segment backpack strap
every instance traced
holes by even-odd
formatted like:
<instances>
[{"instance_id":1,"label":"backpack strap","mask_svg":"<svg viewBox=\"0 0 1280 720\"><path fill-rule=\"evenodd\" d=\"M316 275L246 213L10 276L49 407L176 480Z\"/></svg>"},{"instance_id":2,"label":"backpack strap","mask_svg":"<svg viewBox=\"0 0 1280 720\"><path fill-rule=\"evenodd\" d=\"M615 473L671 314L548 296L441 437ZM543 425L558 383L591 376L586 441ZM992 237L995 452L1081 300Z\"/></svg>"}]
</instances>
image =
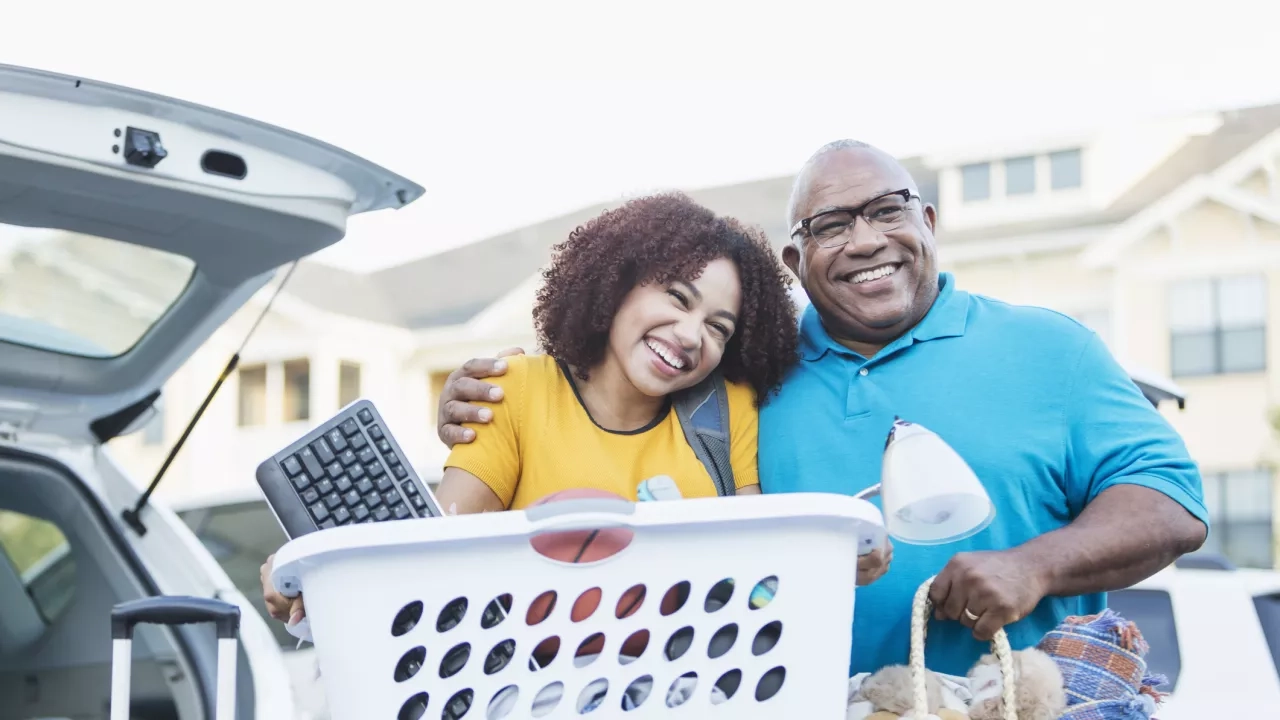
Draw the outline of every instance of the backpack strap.
<instances>
[{"instance_id":1,"label":"backpack strap","mask_svg":"<svg viewBox=\"0 0 1280 720\"><path fill-rule=\"evenodd\" d=\"M676 394L674 408L687 440L698 458L704 465L716 485L718 496L735 495L736 487L730 460L729 443L729 412L727 392L724 377L716 370L700 383Z\"/></svg>"}]
</instances>

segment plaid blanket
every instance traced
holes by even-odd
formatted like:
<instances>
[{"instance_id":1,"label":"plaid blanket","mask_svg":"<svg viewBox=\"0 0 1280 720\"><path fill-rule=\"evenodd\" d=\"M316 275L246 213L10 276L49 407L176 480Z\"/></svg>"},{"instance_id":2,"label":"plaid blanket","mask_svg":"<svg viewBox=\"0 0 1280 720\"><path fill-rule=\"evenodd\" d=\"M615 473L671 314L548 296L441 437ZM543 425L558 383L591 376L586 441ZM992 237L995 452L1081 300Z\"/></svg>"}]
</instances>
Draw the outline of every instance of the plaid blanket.
<instances>
[{"instance_id":1,"label":"plaid blanket","mask_svg":"<svg viewBox=\"0 0 1280 720\"><path fill-rule=\"evenodd\" d=\"M1149 720L1163 695L1155 689L1168 681L1164 676L1148 674L1144 658L1149 648L1136 625L1108 609L1097 615L1069 617L1041 640L1037 647L1056 661L1063 675L1068 708L1059 720Z\"/></svg>"}]
</instances>

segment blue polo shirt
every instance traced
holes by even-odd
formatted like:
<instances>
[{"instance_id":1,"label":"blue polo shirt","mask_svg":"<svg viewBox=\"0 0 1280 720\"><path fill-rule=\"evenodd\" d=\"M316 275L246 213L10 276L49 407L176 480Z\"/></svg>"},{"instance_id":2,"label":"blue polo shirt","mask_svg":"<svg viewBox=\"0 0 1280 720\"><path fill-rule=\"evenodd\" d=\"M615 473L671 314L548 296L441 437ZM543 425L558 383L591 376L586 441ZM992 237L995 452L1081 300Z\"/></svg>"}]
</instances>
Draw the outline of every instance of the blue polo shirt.
<instances>
[{"instance_id":1,"label":"blue polo shirt","mask_svg":"<svg viewBox=\"0 0 1280 720\"><path fill-rule=\"evenodd\" d=\"M908 662L911 599L918 587L959 552L1007 549L1069 524L1098 493L1121 482L1142 485L1167 494L1207 524L1199 472L1178 434L1145 398L1094 333L1072 319L1047 309L1012 305L956 289L952 275L943 272L939 297L921 323L869 360L839 345L828 335L812 305L801 318L801 361L760 412L759 470L763 492L824 492L853 494L878 482L887 435L896 415L935 432L968 462L991 496L997 514L989 528L962 542L938 546L915 546L896 541L891 571L873 584L857 589L850 674ZM937 672L964 675L988 648L957 621L929 621L926 664ZM1105 593L1043 600L1029 616L1005 629L1015 650L1033 645L1068 615L1099 613L1106 605Z\"/></svg>"}]
</instances>

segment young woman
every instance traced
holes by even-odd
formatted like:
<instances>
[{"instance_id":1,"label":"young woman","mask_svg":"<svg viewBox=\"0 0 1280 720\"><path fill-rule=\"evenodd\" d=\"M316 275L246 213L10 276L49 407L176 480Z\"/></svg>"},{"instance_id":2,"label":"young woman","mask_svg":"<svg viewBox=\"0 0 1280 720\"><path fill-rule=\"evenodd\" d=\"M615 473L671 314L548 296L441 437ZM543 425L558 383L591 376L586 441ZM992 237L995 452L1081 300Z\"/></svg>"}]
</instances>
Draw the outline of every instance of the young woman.
<instances>
[{"instance_id":1,"label":"young woman","mask_svg":"<svg viewBox=\"0 0 1280 720\"><path fill-rule=\"evenodd\" d=\"M595 218L558 246L535 303L534 319L543 355L511 357L506 374L496 380L504 395L502 402L488 404L494 419L478 431L474 442L453 447L436 494L442 508L459 514L523 508L557 491L580 488L602 489L635 500L640 482L657 474L672 477L684 497L715 496L714 483L687 440L672 407L671 395L696 384L719 367L727 382L730 430L730 458L738 493L757 493L757 401L775 388L796 357L797 330L787 276L763 234L718 216L679 193L640 198Z\"/></svg>"},{"instance_id":2,"label":"young woman","mask_svg":"<svg viewBox=\"0 0 1280 720\"><path fill-rule=\"evenodd\" d=\"M671 394L695 385L719 367L726 380L730 428L730 460L738 494L758 494L757 449L757 403L776 387L797 358L797 328L787 275L763 234L714 213L678 193L636 199L595 218L558 245L535 303L534 319L543 355L510 357L507 373L494 381L504 389L504 401L488 405L493 421L477 429L474 442L454 446L435 494L443 510L454 515L523 508L557 491L583 488L603 490L634 500L641 481L661 474L673 478L683 497L716 496L715 484L689 444L672 409ZM273 556L260 568L265 602L272 617L294 624L305 615L302 597L288 599L275 592L269 579Z\"/></svg>"}]
</instances>

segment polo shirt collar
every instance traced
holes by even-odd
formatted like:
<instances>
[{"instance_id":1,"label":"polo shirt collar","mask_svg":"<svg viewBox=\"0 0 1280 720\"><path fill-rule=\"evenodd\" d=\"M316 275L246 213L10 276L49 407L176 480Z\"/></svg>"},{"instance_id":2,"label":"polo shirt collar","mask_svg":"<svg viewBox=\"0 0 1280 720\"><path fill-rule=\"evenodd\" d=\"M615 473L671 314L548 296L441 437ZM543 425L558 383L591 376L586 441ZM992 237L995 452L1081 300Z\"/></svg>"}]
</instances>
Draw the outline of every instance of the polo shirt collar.
<instances>
[{"instance_id":1,"label":"polo shirt collar","mask_svg":"<svg viewBox=\"0 0 1280 720\"><path fill-rule=\"evenodd\" d=\"M890 351L902 345L949 337L959 337L965 334L968 316L969 294L955 289L955 280L949 272L939 273L939 294L926 316L906 335L890 344L884 351ZM810 303L803 312L800 325L800 350L802 358L809 361L820 359L826 352L831 351L845 355L857 355L831 338L823 326L814 305Z\"/></svg>"}]
</instances>

